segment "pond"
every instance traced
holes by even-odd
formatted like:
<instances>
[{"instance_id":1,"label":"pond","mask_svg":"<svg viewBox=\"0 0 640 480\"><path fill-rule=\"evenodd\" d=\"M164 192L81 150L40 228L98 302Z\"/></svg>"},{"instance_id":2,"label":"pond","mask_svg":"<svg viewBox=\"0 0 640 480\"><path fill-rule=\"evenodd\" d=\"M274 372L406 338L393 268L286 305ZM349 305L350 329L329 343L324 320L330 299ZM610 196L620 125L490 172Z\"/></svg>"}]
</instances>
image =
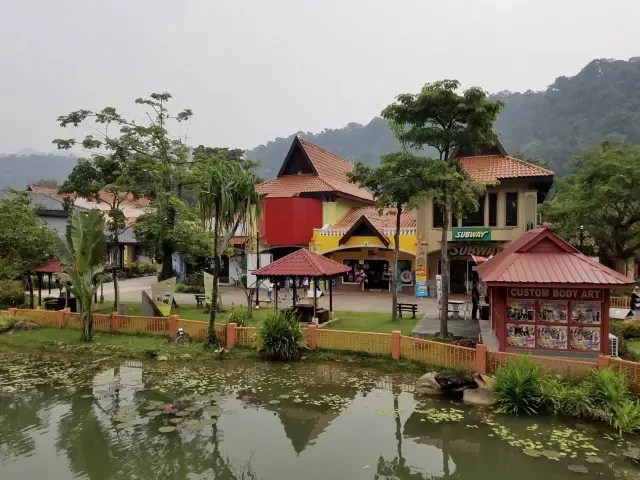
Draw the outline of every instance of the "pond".
<instances>
[{"instance_id":1,"label":"pond","mask_svg":"<svg viewBox=\"0 0 640 480\"><path fill-rule=\"evenodd\" d=\"M15 479L240 479L381 479L415 480L440 478L451 479L640 479L640 469L621 453L638 445L634 437L620 441L611 431L581 422L499 416L486 409L468 407L452 400L415 398L413 393L414 375L387 374L353 364L333 363L270 364L250 361L229 361L207 364L178 364L51 357L5 351L0 354L0 478Z\"/></svg>"}]
</instances>

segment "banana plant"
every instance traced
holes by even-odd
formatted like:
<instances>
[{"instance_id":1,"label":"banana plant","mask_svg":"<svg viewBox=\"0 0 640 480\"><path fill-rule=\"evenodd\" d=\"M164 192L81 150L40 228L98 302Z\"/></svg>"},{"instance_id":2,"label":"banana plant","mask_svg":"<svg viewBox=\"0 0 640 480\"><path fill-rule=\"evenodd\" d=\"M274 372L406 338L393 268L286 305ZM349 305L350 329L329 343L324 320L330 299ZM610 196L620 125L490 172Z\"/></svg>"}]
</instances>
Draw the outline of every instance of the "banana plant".
<instances>
[{"instance_id":1,"label":"banana plant","mask_svg":"<svg viewBox=\"0 0 640 480\"><path fill-rule=\"evenodd\" d=\"M104 262L106 246L105 229L105 219L103 213L97 210L92 210L87 214L75 212L69 218L66 235L57 237L57 255L63 267L63 272L58 274L59 280L67 285L69 290L77 299L80 303L83 323L82 337L83 341L91 341L94 333L93 316L94 297L100 284L104 277L105 266Z\"/></svg>"}]
</instances>

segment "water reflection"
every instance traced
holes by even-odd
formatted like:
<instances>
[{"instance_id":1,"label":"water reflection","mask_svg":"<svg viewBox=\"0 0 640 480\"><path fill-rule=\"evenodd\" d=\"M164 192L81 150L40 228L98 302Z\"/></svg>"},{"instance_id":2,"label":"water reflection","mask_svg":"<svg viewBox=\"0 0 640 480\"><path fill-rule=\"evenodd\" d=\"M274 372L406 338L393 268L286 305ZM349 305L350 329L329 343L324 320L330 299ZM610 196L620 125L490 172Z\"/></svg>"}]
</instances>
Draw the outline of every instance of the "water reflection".
<instances>
[{"instance_id":1,"label":"water reflection","mask_svg":"<svg viewBox=\"0 0 640 480\"><path fill-rule=\"evenodd\" d=\"M222 364L179 366L156 363L91 363L33 356L0 355L0 458L1 478L97 479L289 479L399 479L403 480L444 479L541 479L568 478L568 464L587 465L592 479L638 478L638 469L617 455L629 445L606 439L597 429L583 435L603 459L602 465L585 462L587 447L573 446L577 458L554 460L526 456L518 442L529 438L545 442L545 449L560 450L548 433L567 426L529 419L493 417L489 411L470 409L442 400L415 399L412 390L414 376L384 375L376 371L336 363L300 365L226 362ZM447 416L451 408L462 413Z\"/></svg>"}]
</instances>

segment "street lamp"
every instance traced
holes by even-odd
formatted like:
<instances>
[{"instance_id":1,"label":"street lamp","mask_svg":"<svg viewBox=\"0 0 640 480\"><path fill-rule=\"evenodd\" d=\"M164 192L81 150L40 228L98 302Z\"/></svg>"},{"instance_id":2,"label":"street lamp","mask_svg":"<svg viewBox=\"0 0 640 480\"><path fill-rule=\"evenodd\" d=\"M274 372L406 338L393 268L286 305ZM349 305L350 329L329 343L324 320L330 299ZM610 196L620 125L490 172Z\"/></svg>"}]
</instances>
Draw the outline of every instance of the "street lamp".
<instances>
[{"instance_id":1,"label":"street lamp","mask_svg":"<svg viewBox=\"0 0 640 480\"><path fill-rule=\"evenodd\" d=\"M584 241L584 226L582 225L580 225L580 236L579 243L581 253L583 251Z\"/></svg>"}]
</instances>

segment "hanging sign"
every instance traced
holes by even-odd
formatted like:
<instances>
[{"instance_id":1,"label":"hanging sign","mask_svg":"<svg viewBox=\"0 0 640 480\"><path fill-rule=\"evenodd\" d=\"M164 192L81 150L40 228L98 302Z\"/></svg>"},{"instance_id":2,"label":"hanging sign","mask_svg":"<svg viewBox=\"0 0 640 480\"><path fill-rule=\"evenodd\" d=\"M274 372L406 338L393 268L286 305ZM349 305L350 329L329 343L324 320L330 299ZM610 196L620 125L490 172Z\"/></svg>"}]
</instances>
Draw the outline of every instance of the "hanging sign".
<instances>
[{"instance_id":1,"label":"hanging sign","mask_svg":"<svg viewBox=\"0 0 640 480\"><path fill-rule=\"evenodd\" d=\"M478 241L482 242L491 241L491 229L484 227L477 228L452 228L452 242L473 242Z\"/></svg>"},{"instance_id":2,"label":"hanging sign","mask_svg":"<svg viewBox=\"0 0 640 480\"><path fill-rule=\"evenodd\" d=\"M424 267L417 267L415 272L416 277L415 282L416 280L416 297L428 297L428 290L427 269Z\"/></svg>"}]
</instances>

